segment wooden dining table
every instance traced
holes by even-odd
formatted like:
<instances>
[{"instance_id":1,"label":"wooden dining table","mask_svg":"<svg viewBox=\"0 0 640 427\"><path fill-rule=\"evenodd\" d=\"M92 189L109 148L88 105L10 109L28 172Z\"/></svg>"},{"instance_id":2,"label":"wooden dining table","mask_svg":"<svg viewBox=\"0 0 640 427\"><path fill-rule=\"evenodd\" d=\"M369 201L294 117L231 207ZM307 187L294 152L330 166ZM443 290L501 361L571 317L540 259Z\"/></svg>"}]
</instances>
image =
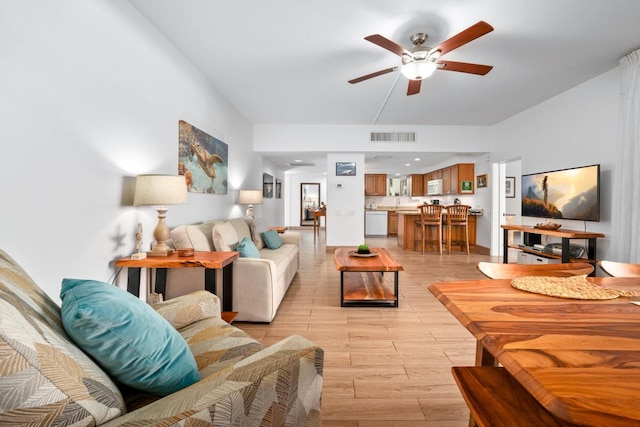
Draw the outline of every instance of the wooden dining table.
<instances>
[{"instance_id":1,"label":"wooden dining table","mask_svg":"<svg viewBox=\"0 0 640 427\"><path fill-rule=\"evenodd\" d=\"M511 285L511 280L482 279L476 280L433 284L428 288L437 298L477 339L476 365L495 366L499 364L547 410L557 418L580 425L595 426L621 426L640 425L640 306L632 303L635 298L623 297L607 300L581 300L547 296L515 289ZM589 277L589 281L608 288L640 291L640 278Z\"/></svg>"}]
</instances>

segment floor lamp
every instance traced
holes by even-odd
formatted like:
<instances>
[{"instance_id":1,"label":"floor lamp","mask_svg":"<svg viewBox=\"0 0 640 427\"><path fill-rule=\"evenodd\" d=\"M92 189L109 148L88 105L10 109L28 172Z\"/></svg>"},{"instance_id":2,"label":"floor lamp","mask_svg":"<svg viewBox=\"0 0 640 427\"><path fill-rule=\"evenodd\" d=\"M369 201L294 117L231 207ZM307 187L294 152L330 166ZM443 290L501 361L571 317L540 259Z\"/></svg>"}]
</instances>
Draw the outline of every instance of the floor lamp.
<instances>
[{"instance_id":1,"label":"floor lamp","mask_svg":"<svg viewBox=\"0 0 640 427\"><path fill-rule=\"evenodd\" d=\"M263 195L261 190L240 190L239 197L239 204L248 204L246 215L251 218L254 218L254 204L262 204L263 200Z\"/></svg>"},{"instance_id":2,"label":"floor lamp","mask_svg":"<svg viewBox=\"0 0 640 427\"><path fill-rule=\"evenodd\" d=\"M153 234L155 241L152 245L151 250L147 255L152 256L166 256L175 252L166 243L170 236L170 231L165 221L167 210L166 205L185 203L187 196L187 191L186 182L184 176L162 175L140 175L136 177L136 186L134 196L134 206L156 206L158 214L158 223L154 230Z\"/></svg>"}]
</instances>

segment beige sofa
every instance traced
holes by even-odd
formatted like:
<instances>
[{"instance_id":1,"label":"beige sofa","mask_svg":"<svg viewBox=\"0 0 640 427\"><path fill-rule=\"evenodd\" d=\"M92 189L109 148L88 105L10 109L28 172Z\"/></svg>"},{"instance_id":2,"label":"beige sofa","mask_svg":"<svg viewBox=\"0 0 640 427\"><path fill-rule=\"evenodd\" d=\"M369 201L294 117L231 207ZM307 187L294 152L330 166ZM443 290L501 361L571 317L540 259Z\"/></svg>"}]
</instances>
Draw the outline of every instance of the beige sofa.
<instances>
[{"instance_id":1,"label":"beige sofa","mask_svg":"<svg viewBox=\"0 0 640 427\"><path fill-rule=\"evenodd\" d=\"M134 336L149 334L155 322L174 333L195 359L194 364L200 379L191 385L162 397L125 386L115 380L108 370L86 354L67 334L65 298L61 310L6 253L0 250L0 361L0 425L67 426L153 426L157 425L230 426L319 426L323 367L323 350L302 337L293 335L267 348L245 333L220 319L219 298L205 290L160 303L150 309L144 302L113 286L100 282L101 287L114 295L135 299L136 309L116 314L120 304L109 305L104 324L121 324L125 316L131 312ZM154 320L136 327L134 322L145 309ZM161 344L153 352L174 355L175 347ZM142 377L159 369L155 363L149 363L149 370L142 372ZM96 340L104 342L105 338L103 333ZM77 315L86 318L78 308Z\"/></svg>"},{"instance_id":2,"label":"beige sofa","mask_svg":"<svg viewBox=\"0 0 640 427\"><path fill-rule=\"evenodd\" d=\"M238 258L233 265L233 311L237 311L236 321L268 322L272 321L285 294L299 267L300 234L295 232L287 232L279 235L284 242L282 246L274 250L265 247L261 234L269 229L264 220L245 217L225 220L214 220L198 224L181 225L171 229L171 238L176 249L190 247L197 251L236 250L237 244L246 236L253 241L260 253L260 258ZM204 274L201 268L168 270L165 300L204 287ZM225 222L227 227L221 227ZM225 228L219 232L218 228Z\"/></svg>"}]
</instances>

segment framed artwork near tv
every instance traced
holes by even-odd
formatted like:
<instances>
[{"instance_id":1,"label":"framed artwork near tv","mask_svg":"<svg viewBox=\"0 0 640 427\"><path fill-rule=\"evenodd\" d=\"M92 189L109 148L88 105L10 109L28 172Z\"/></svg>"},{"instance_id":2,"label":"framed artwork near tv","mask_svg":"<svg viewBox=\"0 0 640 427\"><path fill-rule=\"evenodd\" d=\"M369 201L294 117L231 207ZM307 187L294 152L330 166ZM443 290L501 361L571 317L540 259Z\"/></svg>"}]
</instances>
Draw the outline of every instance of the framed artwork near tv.
<instances>
[{"instance_id":1,"label":"framed artwork near tv","mask_svg":"<svg viewBox=\"0 0 640 427\"><path fill-rule=\"evenodd\" d=\"M487 174L477 175L477 188L486 188L488 185L488 176Z\"/></svg>"},{"instance_id":2,"label":"framed artwork near tv","mask_svg":"<svg viewBox=\"0 0 640 427\"><path fill-rule=\"evenodd\" d=\"M506 177L505 182L505 197L508 198L515 198L516 191L515 189L516 181L515 177Z\"/></svg>"}]
</instances>

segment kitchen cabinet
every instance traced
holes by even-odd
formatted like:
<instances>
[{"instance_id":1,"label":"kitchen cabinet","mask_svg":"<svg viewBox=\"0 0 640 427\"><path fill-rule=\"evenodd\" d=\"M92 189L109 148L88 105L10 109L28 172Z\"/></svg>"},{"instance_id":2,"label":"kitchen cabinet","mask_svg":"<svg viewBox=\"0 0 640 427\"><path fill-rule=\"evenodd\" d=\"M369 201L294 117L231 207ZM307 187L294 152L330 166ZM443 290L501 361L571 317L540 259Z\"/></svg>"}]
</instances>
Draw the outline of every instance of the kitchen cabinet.
<instances>
[{"instance_id":1,"label":"kitchen cabinet","mask_svg":"<svg viewBox=\"0 0 640 427\"><path fill-rule=\"evenodd\" d=\"M409 176L410 184L410 196L415 197L423 196L426 193L424 183L424 174L414 174Z\"/></svg>"},{"instance_id":2,"label":"kitchen cabinet","mask_svg":"<svg viewBox=\"0 0 640 427\"><path fill-rule=\"evenodd\" d=\"M473 184L474 180L475 165L472 163L460 163L435 171L429 172L425 174L425 182L434 179L442 179L442 195L469 194L474 194L474 188ZM462 181L471 181L471 191L462 191Z\"/></svg>"},{"instance_id":3,"label":"kitchen cabinet","mask_svg":"<svg viewBox=\"0 0 640 427\"><path fill-rule=\"evenodd\" d=\"M365 174L365 196L386 196L387 192L386 184L387 178L387 174Z\"/></svg>"},{"instance_id":4,"label":"kitchen cabinet","mask_svg":"<svg viewBox=\"0 0 640 427\"><path fill-rule=\"evenodd\" d=\"M458 194L474 194L475 188L475 164L471 163L462 163L457 165L457 191ZM471 191L463 191L462 186L463 181L471 182Z\"/></svg>"},{"instance_id":5,"label":"kitchen cabinet","mask_svg":"<svg viewBox=\"0 0 640 427\"><path fill-rule=\"evenodd\" d=\"M387 220L388 225L387 226L387 235L390 236L397 235L398 229L398 216L397 212L393 211L389 211L388 213Z\"/></svg>"}]
</instances>

